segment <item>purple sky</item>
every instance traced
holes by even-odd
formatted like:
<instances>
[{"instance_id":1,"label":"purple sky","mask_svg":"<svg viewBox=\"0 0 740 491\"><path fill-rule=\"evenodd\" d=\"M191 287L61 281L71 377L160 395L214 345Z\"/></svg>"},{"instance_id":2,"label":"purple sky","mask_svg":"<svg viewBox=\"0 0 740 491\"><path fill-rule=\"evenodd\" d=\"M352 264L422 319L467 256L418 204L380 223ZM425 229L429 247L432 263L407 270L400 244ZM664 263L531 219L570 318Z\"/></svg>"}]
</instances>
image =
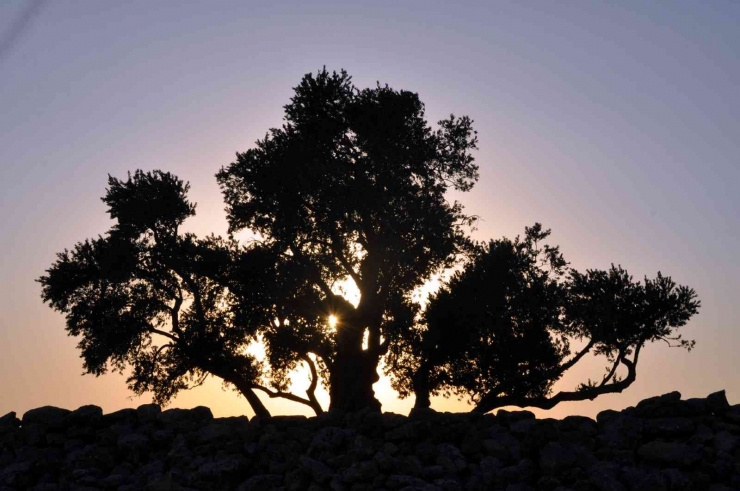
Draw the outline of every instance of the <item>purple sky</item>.
<instances>
[{"instance_id":1,"label":"purple sky","mask_svg":"<svg viewBox=\"0 0 740 491\"><path fill-rule=\"evenodd\" d=\"M604 268L618 262L638 278L660 271L698 290L703 309L682 332L698 341L692 354L655 344L642 351L637 382L622 395L605 396L591 403L561 405L549 413L557 417L572 413L592 415L604 408L622 408L651 395L679 389L687 398L726 388L731 402L740 402L740 376L737 363L740 280L740 96L740 2L622 2L622 7L598 2L297 2L274 7L273 2L30 1L13 0L0 3L0 328L0 414L48 404L72 408L93 402L108 411L149 401L147 397L130 400L122 376L83 377L75 340L65 336L63 317L42 304L35 279L53 262L56 253L111 226L101 200L109 173L118 177L135 168L169 170L190 182L199 213L187 226L199 234L226 232L223 203L213 174L281 122L282 109L302 75L320 68L347 69L360 88L379 82L420 93L431 122L451 113L471 115L479 132L481 179L473 191L459 197L471 212L483 217L475 238L512 237L537 220L553 230L553 239L577 269ZM251 414L246 402L213 381L174 400L174 406L210 405L217 415ZM561 381L558 387L572 389L579 380L602 376L602 365L592 363ZM406 412L412 401L397 401L380 383L377 389L386 410ZM303 411L301 407L269 401L274 413ZM435 408L462 408L461 403L436 401Z\"/></svg>"}]
</instances>

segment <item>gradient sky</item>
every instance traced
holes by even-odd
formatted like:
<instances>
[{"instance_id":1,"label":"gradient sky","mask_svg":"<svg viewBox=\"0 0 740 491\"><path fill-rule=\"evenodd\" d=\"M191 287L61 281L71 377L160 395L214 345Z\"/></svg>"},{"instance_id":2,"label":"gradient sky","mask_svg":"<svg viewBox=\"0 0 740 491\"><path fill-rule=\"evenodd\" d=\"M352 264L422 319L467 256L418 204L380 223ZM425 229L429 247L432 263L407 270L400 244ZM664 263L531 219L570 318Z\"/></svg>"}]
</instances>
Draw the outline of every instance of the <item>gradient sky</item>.
<instances>
[{"instance_id":1,"label":"gradient sky","mask_svg":"<svg viewBox=\"0 0 740 491\"><path fill-rule=\"evenodd\" d=\"M736 357L740 346L740 192L740 3L733 1L620 2L621 6L597 2L345 2L129 2L5 0L0 8L0 243L0 414L46 405L72 408L93 403L108 411L149 402L149 397L131 398L121 375L83 376L75 340L66 336L63 317L42 304L37 279L64 248L106 231L111 224L101 201L108 173L120 177L137 168L169 170L191 183L198 215L187 223L191 232L225 234L224 206L213 174L281 122L283 108L303 74L322 68L348 70L360 88L380 82L419 93L431 122L452 113L471 115L479 132L481 179L472 192L459 196L469 211L483 217L475 238L513 237L536 220L553 229L553 240L578 270L620 264L637 278L660 271L697 290L703 308L682 332L698 344L691 353L654 343L641 352L637 381L622 394L603 396L592 402L562 404L540 416L593 415L605 408L620 409L652 395L678 390L686 397L698 397L725 388L732 403L740 403L740 374ZM252 413L245 400L210 379L204 386L178 396L173 407L210 406L217 416ZM555 387L570 390L582 379L601 377L603 364L589 360ZM397 401L383 381L375 386L385 410L406 413L413 401ZM303 412L303 405L267 401L274 414ZM436 409L465 409L463 402L435 400Z\"/></svg>"}]
</instances>

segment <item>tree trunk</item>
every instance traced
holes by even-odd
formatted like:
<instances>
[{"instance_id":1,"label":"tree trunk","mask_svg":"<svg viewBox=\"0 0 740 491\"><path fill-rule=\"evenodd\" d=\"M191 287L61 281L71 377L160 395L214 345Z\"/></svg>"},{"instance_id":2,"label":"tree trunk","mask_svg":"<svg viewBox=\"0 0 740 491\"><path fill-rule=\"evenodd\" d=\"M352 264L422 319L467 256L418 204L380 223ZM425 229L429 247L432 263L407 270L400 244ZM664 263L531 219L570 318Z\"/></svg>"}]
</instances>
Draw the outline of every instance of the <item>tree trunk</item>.
<instances>
[{"instance_id":1,"label":"tree trunk","mask_svg":"<svg viewBox=\"0 0 740 491\"><path fill-rule=\"evenodd\" d=\"M430 401L429 372L423 364L414 375L413 380L413 388L415 396L415 401L414 408L416 409L429 408L431 404Z\"/></svg>"},{"instance_id":2,"label":"tree trunk","mask_svg":"<svg viewBox=\"0 0 740 491\"><path fill-rule=\"evenodd\" d=\"M375 411L380 411L382 405L375 397L373 386L379 379L377 372L377 365L367 353L362 351L354 355L341 356L339 353L330 376L330 392L331 400L330 409L348 412L353 412L368 408Z\"/></svg>"},{"instance_id":3,"label":"tree trunk","mask_svg":"<svg viewBox=\"0 0 740 491\"><path fill-rule=\"evenodd\" d=\"M375 411L380 411L381 404L375 397L373 386L379 379L377 371L378 357L374 352L362 350L362 344L364 329L355 327L348 323L344 323L338 327L337 344L337 352L330 374L330 409L352 412L368 408Z\"/></svg>"},{"instance_id":4,"label":"tree trunk","mask_svg":"<svg viewBox=\"0 0 740 491\"><path fill-rule=\"evenodd\" d=\"M261 401L250 385L243 382L233 382L237 389L247 400L255 414L261 418L267 418L271 417L271 414Z\"/></svg>"}]
</instances>

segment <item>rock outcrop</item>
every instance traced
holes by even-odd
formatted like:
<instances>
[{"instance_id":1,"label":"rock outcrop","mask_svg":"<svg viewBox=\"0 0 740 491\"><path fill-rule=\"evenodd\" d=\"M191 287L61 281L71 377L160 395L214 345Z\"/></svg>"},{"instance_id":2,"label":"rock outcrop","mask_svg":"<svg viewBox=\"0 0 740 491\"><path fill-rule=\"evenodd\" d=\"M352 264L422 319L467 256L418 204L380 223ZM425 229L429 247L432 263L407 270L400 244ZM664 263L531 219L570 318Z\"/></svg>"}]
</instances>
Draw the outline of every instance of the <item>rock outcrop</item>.
<instances>
[{"instance_id":1,"label":"rock outcrop","mask_svg":"<svg viewBox=\"0 0 740 491\"><path fill-rule=\"evenodd\" d=\"M21 490L49 491L56 490L257 490L408 491L499 490L518 491L672 491L740 489L740 405L729 406L723 391L701 399L682 400L676 392L641 401L636 407L599 413L596 420L573 415L562 420L538 419L529 411L500 411L495 415L437 413L431 410L418 411L407 417L391 413L326 414L315 418L296 417L252 418L214 418L208 408L160 410L155 404L104 414L97 406L85 406L73 411L48 406L30 410L19 420L13 412L0 417L0 491Z\"/></svg>"}]
</instances>

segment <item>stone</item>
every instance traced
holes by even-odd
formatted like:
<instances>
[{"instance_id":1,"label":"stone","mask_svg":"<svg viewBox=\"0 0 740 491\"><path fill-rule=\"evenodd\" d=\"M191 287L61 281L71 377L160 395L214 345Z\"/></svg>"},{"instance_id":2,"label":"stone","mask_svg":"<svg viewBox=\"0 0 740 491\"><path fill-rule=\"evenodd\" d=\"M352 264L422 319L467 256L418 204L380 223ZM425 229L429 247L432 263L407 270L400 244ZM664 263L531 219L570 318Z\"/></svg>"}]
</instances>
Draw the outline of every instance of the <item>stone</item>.
<instances>
[{"instance_id":1,"label":"stone","mask_svg":"<svg viewBox=\"0 0 740 491\"><path fill-rule=\"evenodd\" d=\"M313 480L320 484L324 484L330 481L334 474L331 468L319 461L305 456L300 456L299 459L300 466L308 470Z\"/></svg>"},{"instance_id":2,"label":"stone","mask_svg":"<svg viewBox=\"0 0 740 491\"><path fill-rule=\"evenodd\" d=\"M239 455L228 455L223 457L219 457L212 461L202 464L197 470L195 474L198 478L211 481L220 482L229 476L236 475L245 466L245 461L243 457Z\"/></svg>"},{"instance_id":3,"label":"stone","mask_svg":"<svg viewBox=\"0 0 740 491\"><path fill-rule=\"evenodd\" d=\"M529 419L535 419L535 415L530 411L522 410L524 411L511 411L500 409L496 414L496 420L505 425L510 425L519 421Z\"/></svg>"},{"instance_id":4,"label":"stone","mask_svg":"<svg viewBox=\"0 0 740 491\"><path fill-rule=\"evenodd\" d=\"M533 490L542 491L679 491L740 488L740 405L729 407L722 392L703 399L680 400L676 392L643 401L622 411L602 411L595 420L573 415L562 420L533 418L528 411L502 411L499 416L428 411L415 414L413 418L375 412L335 413L314 418L297 417L255 418L250 422L244 417L214 419L208 408L159 410L154 404L105 414L97 406L84 406L73 411L46 406L29 411L21 422L12 412L0 417L0 491L24 489L47 490L193 491L197 489L379 491Z\"/></svg>"},{"instance_id":5,"label":"stone","mask_svg":"<svg viewBox=\"0 0 740 491\"><path fill-rule=\"evenodd\" d=\"M432 485L443 491L462 491L463 489L462 484L457 480L449 478L442 478L433 480Z\"/></svg>"},{"instance_id":6,"label":"stone","mask_svg":"<svg viewBox=\"0 0 740 491\"><path fill-rule=\"evenodd\" d=\"M149 444L150 439L146 435L135 433L124 435L118 438L117 445L120 450L129 452L132 451L139 451L145 449Z\"/></svg>"},{"instance_id":7,"label":"stone","mask_svg":"<svg viewBox=\"0 0 740 491\"><path fill-rule=\"evenodd\" d=\"M643 460L651 464L664 465L682 467L687 467L697 463L701 459L702 455L701 447L679 443L659 441L651 441L638 448L638 456Z\"/></svg>"},{"instance_id":8,"label":"stone","mask_svg":"<svg viewBox=\"0 0 740 491\"><path fill-rule=\"evenodd\" d=\"M642 433L644 424L643 420L622 414L618 415L599 422L599 438L609 447L616 449L632 449L636 447L642 439Z\"/></svg>"},{"instance_id":9,"label":"stone","mask_svg":"<svg viewBox=\"0 0 740 491\"><path fill-rule=\"evenodd\" d=\"M102 418L103 412L101 407L94 405L84 405L71 412L66 417L68 425L87 425L99 422Z\"/></svg>"},{"instance_id":10,"label":"stone","mask_svg":"<svg viewBox=\"0 0 740 491\"><path fill-rule=\"evenodd\" d=\"M719 431L714 437L714 445L717 450L729 453L733 452L734 449L737 448L740 441L740 437L733 435L727 431Z\"/></svg>"},{"instance_id":11,"label":"stone","mask_svg":"<svg viewBox=\"0 0 740 491\"><path fill-rule=\"evenodd\" d=\"M201 428L197 433L197 441L201 444L205 444L223 442L233 435L232 430L227 425L218 423L214 421Z\"/></svg>"},{"instance_id":12,"label":"stone","mask_svg":"<svg viewBox=\"0 0 740 491\"><path fill-rule=\"evenodd\" d=\"M441 466L450 472L455 473L460 472L467 468L467 460L458 448L451 444L437 444L438 455L436 459L436 464Z\"/></svg>"},{"instance_id":13,"label":"stone","mask_svg":"<svg viewBox=\"0 0 740 491\"><path fill-rule=\"evenodd\" d=\"M681 470L674 468L668 468L661 471L663 479L667 486L672 491L690 491L692 488L692 482Z\"/></svg>"},{"instance_id":14,"label":"stone","mask_svg":"<svg viewBox=\"0 0 740 491\"><path fill-rule=\"evenodd\" d=\"M564 470L573 466L577 460L576 455L568 449L556 442L550 442L545 447L540 450L539 457L539 467L545 475L557 476Z\"/></svg>"},{"instance_id":15,"label":"stone","mask_svg":"<svg viewBox=\"0 0 740 491\"><path fill-rule=\"evenodd\" d=\"M706 400L702 398L691 398L680 402L682 403L680 404L682 416L690 417L701 416L705 415L709 413L709 409Z\"/></svg>"},{"instance_id":16,"label":"stone","mask_svg":"<svg viewBox=\"0 0 740 491\"><path fill-rule=\"evenodd\" d=\"M513 483L525 481L529 481L535 474L536 468L533 462L528 459L523 459L515 465L502 468L499 472L499 476L506 482Z\"/></svg>"},{"instance_id":17,"label":"stone","mask_svg":"<svg viewBox=\"0 0 740 491\"><path fill-rule=\"evenodd\" d=\"M607 462L599 462L589 467L587 471L591 482L599 491L626 491L626 489L622 483L620 483L617 477L619 473L619 468L616 464Z\"/></svg>"},{"instance_id":18,"label":"stone","mask_svg":"<svg viewBox=\"0 0 740 491\"><path fill-rule=\"evenodd\" d=\"M333 451L345 445L351 436L354 436L354 432L342 428L334 427L325 427L318 430L315 434L308 449L307 454L310 456L315 455L323 451Z\"/></svg>"},{"instance_id":19,"label":"stone","mask_svg":"<svg viewBox=\"0 0 740 491\"><path fill-rule=\"evenodd\" d=\"M407 488L413 486L422 489L430 484L425 481L416 477L407 475L403 475L395 474L388 477L386 481L386 487L390 490L398 490Z\"/></svg>"},{"instance_id":20,"label":"stone","mask_svg":"<svg viewBox=\"0 0 740 491\"><path fill-rule=\"evenodd\" d=\"M105 425L111 426L118 423L129 423L137 420L137 414L135 409L127 408L103 415L101 423Z\"/></svg>"},{"instance_id":21,"label":"stone","mask_svg":"<svg viewBox=\"0 0 740 491\"><path fill-rule=\"evenodd\" d=\"M20 426L21 422L16 416L15 412L12 411L0 417L0 431L4 428L16 428Z\"/></svg>"},{"instance_id":22,"label":"stone","mask_svg":"<svg viewBox=\"0 0 740 491\"><path fill-rule=\"evenodd\" d=\"M680 416L681 396L680 392L672 392L640 401L635 407L635 412L636 416L647 418L654 418Z\"/></svg>"},{"instance_id":23,"label":"stone","mask_svg":"<svg viewBox=\"0 0 740 491\"><path fill-rule=\"evenodd\" d=\"M645 420L643 426L643 431L646 437L662 437L671 438L690 435L694 433L695 429L695 425L690 418L683 417L672 417L668 418L659 418Z\"/></svg>"},{"instance_id":24,"label":"stone","mask_svg":"<svg viewBox=\"0 0 740 491\"><path fill-rule=\"evenodd\" d=\"M723 415L730 410L730 406L727 400L725 391L723 390L716 392L708 395L706 399L707 405L709 409L713 414L718 415Z\"/></svg>"},{"instance_id":25,"label":"stone","mask_svg":"<svg viewBox=\"0 0 740 491\"><path fill-rule=\"evenodd\" d=\"M597 422L590 418L582 416L568 416L563 419L561 423L561 429L564 431L576 431L584 436L591 437L595 437L598 433L598 429Z\"/></svg>"},{"instance_id":26,"label":"stone","mask_svg":"<svg viewBox=\"0 0 740 491\"><path fill-rule=\"evenodd\" d=\"M506 491L535 491L532 487L525 483L511 483L513 484L509 484L506 488Z\"/></svg>"},{"instance_id":27,"label":"stone","mask_svg":"<svg viewBox=\"0 0 740 491\"><path fill-rule=\"evenodd\" d=\"M344 473L343 477L344 483L367 482L371 482L379 474L379 467L374 461L364 461L352 464Z\"/></svg>"},{"instance_id":28,"label":"stone","mask_svg":"<svg viewBox=\"0 0 740 491\"><path fill-rule=\"evenodd\" d=\"M17 463L11 464L0 470L0 484L17 487L23 482L23 477L28 475L32 468L32 464L29 462L19 462Z\"/></svg>"},{"instance_id":29,"label":"stone","mask_svg":"<svg viewBox=\"0 0 740 491\"><path fill-rule=\"evenodd\" d=\"M697 427L693 435L689 438L688 443L693 443L706 444L714 439L714 434L711 428L704 424L697 425Z\"/></svg>"},{"instance_id":30,"label":"stone","mask_svg":"<svg viewBox=\"0 0 740 491\"><path fill-rule=\"evenodd\" d=\"M46 427L60 427L63 425L65 418L71 411L53 406L46 406L29 410L22 416L22 425L25 426L34 424Z\"/></svg>"},{"instance_id":31,"label":"stone","mask_svg":"<svg viewBox=\"0 0 740 491\"><path fill-rule=\"evenodd\" d=\"M162 412L161 407L157 404L143 404L136 408L137 418L142 422L151 422L156 420L158 415Z\"/></svg>"},{"instance_id":32,"label":"stone","mask_svg":"<svg viewBox=\"0 0 740 491\"><path fill-rule=\"evenodd\" d=\"M243 482L237 487L237 491L272 491L282 484L283 480L283 475L260 474L258 475L254 475Z\"/></svg>"},{"instance_id":33,"label":"stone","mask_svg":"<svg viewBox=\"0 0 740 491\"><path fill-rule=\"evenodd\" d=\"M288 491L301 491L306 489L311 483L311 478L306 469L300 468L295 468L287 473L285 477L285 489Z\"/></svg>"}]
</instances>

